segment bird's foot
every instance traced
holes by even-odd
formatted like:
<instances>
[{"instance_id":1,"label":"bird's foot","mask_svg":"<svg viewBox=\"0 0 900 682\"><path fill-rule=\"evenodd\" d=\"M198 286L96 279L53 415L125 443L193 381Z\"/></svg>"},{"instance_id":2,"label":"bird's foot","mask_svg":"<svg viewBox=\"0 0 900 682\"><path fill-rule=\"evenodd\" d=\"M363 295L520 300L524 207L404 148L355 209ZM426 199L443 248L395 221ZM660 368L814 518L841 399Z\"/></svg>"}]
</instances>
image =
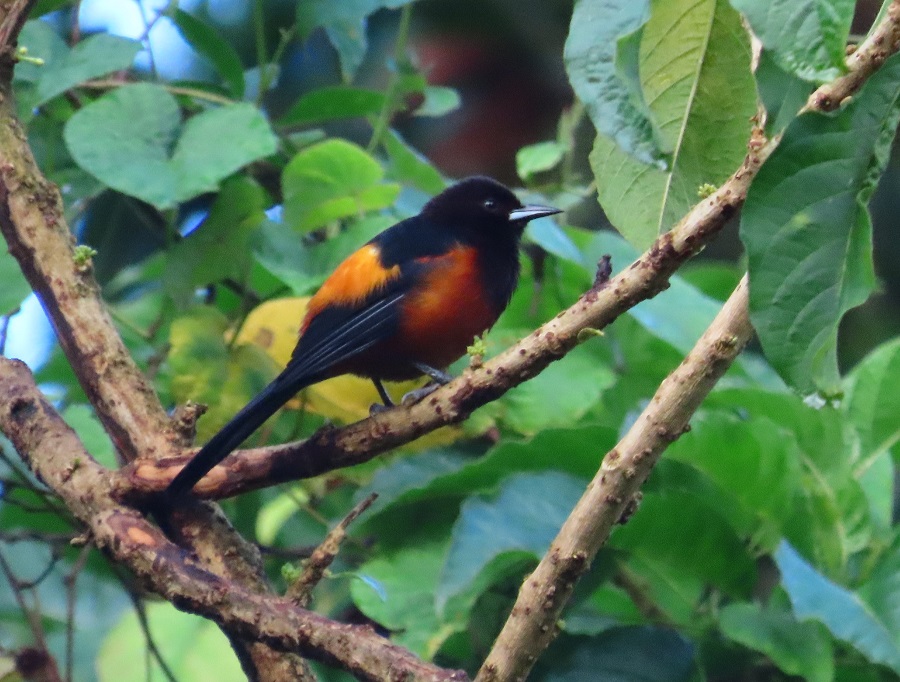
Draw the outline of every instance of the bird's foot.
<instances>
[{"instance_id":1,"label":"bird's foot","mask_svg":"<svg viewBox=\"0 0 900 682\"><path fill-rule=\"evenodd\" d=\"M394 404L386 405L378 403L370 404L369 412L369 416L374 416L390 410L395 406Z\"/></svg>"},{"instance_id":2,"label":"bird's foot","mask_svg":"<svg viewBox=\"0 0 900 682\"><path fill-rule=\"evenodd\" d=\"M423 387L408 392L401 398L401 404L405 406L415 404L432 393L442 385L441 383L431 383Z\"/></svg>"}]
</instances>

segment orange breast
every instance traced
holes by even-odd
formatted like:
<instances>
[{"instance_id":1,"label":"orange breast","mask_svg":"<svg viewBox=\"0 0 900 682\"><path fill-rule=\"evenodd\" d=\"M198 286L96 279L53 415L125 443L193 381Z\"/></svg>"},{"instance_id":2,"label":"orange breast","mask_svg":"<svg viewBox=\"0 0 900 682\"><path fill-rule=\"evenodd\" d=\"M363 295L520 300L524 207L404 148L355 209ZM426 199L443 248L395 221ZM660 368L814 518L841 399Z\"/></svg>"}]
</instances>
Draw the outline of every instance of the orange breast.
<instances>
[{"instance_id":1,"label":"orange breast","mask_svg":"<svg viewBox=\"0 0 900 682\"><path fill-rule=\"evenodd\" d=\"M474 249L460 246L441 256L421 260L432 267L405 300L400 331L394 345L397 352L437 368L443 368L462 356L475 337L491 327L499 315L483 292L482 280L478 270L477 255Z\"/></svg>"}]
</instances>

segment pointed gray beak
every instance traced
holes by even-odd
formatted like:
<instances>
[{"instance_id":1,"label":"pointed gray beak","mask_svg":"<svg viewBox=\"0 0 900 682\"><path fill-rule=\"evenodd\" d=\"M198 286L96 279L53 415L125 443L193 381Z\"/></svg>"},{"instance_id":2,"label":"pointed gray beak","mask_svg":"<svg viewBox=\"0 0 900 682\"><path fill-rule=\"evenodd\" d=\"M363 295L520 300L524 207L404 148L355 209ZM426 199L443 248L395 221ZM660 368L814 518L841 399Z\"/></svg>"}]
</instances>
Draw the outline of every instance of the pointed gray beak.
<instances>
[{"instance_id":1,"label":"pointed gray beak","mask_svg":"<svg viewBox=\"0 0 900 682\"><path fill-rule=\"evenodd\" d=\"M555 214L562 213L562 210L553 207L538 205L526 205L524 207L512 210L509 215L509 220L513 222L519 222L526 223L534 219L543 217Z\"/></svg>"}]
</instances>

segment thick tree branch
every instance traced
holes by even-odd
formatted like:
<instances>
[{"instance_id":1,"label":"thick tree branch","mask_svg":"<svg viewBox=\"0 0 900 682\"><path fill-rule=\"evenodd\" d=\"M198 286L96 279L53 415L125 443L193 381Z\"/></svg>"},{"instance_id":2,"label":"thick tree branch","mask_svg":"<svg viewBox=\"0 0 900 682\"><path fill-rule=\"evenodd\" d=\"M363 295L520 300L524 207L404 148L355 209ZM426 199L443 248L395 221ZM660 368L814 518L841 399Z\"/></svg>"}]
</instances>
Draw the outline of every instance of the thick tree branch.
<instances>
[{"instance_id":1,"label":"thick tree branch","mask_svg":"<svg viewBox=\"0 0 900 682\"><path fill-rule=\"evenodd\" d=\"M365 680L399 679L431 681L467 679L463 673L444 670L418 660L414 655L377 634L370 627L342 625L301 608L287 598L257 593L253 588L214 574L195 558L169 540L138 511L118 504L110 495L113 473L104 469L89 456L74 433L39 392L27 367L19 361L0 358L0 394L6 398L0 405L0 426L39 478L56 491L68 508L87 525L94 542L115 560L130 568L148 587L181 608L211 618L228 632L249 640L258 640L278 650L293 651L338 665Z\"/></svg>"},{"instance_id":2,"label":"thick tree branch","mask_svg":"<svg viewBox=\"0 0 900 682\"><path fill-rule=\"evenodd\" d=\"M579 579L586 571L667 446L687 429L692 415L752 336L749 308L748 279L745 275L720 312L682 363L660 386L650 403L621 441L605 455L600 469L569 516L537 568L523 583L509 617L476 678L476 682L511 682L525 679L537 659L556 635L556 624ZM857 91L871 74L892 54L900 48L900 0L894 0L884 21L848 60L848 73L817 90L808 100L806 110L831 110ZM768 152L774 149L777 141L767 147Z\"/></svg>"},{"instance_id":3,"label":"thick tree branch","mask_svg":"<svg viewBox=\"0 0 900 682\"><path fill-rule=\"evenodd\" d=\"M569 516L537 568L523 584L509 618L497 639L476 680L490 682L524 679L537 657L555 637L557 621L579 578L587 571L594 557L667 446L687 429L691 416L751 337L753 332L749 317L747 281L745 277L701 338L681 364L661 385L647 407L621 441L604 458L602 466Z\"/></svg>"},{"instance_id":4,"label":"thick tree branch","mask_svg":"<svg viewBox=\"0 0 900 682\"><path fill-rule=\"evenodd\" d=\"M75 257L74 240L64 219L59 190L42 176L28 147L26 135L16 117L11 84L17 38L32 2L0 2L0 227L7 244L50 318L61 346L122 459L166 456L184 445L179 429L173 428L154 391L135 364L116 331L91 272L91 264ZM178 524L187 543L219 575L262 591L266 589L261 560L255 548L232 530L222 515L209 507L196 507L192 515L183 515ZM248 644L248 652L241 657L249 676L255 675L246 662L255 660L257 668L270 671L269 679L296 679L300 669L297 661L280 653L274 658L265 645ZM77 451L70 448L58 451L57 455L69 459L68 467L77 467ZM276 657L286 665L282 675L277 678Z\"/></svg>"}]
</instances>

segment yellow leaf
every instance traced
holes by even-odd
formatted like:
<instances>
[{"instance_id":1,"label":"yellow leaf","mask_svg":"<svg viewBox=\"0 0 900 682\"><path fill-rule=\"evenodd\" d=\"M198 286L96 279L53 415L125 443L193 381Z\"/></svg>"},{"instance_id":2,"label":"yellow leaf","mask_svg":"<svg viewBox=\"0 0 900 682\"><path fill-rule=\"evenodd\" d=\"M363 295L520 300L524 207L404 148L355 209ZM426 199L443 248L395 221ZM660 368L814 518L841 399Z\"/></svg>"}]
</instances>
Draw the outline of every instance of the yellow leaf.
<instances>
[{"instance_id":1,"label":"yellow leaf","mask_svg":"<svg viewBox=\"0 0 900 682\"><path fill-rule=\"evenodd\" d=\"M280 366L287 365L297 341L299 328L306 311L310 297L293 297L270 300L256 307L247 317L236 338L236 345L253 344L259 346ZM371 380L345 374L316 384L305 390L300 399L292 400L288 407L298 408L302 406L309 411L342 423L351 423L368 417L371 404L381 403L380 398ZM447 427L431 433L416 441L416 449L452 442L460 436L460 430L454 427ZM425 379L406 382L385 382L385 387L394 399L398 400L407 392L425 384Z\"/></svg>"}]
</instances>

